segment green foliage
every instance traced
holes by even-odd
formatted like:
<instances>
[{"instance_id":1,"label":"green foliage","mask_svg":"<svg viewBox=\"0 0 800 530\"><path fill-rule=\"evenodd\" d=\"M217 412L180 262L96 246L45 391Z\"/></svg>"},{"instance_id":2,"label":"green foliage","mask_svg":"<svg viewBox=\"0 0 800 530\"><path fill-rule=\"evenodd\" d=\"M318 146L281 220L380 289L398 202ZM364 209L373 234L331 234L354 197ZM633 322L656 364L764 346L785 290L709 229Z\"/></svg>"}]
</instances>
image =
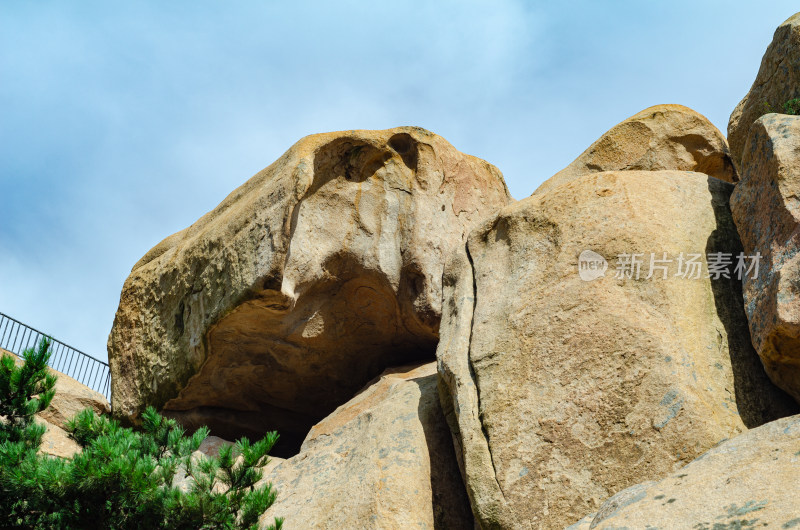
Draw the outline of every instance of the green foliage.
<instances>
[{"instance_id":1,"label":"green foliage","mask_svg":"<svg viewBox=\"0 0 800 530\"><path fill-rule=\"evenodd\" d=\"M800 98L794 98L784 103L783 107L784 109L784 113L790 115L800 115Z\"/></svg>"},{"instance_id":2,"label":"green foliage","mask_svg":"<svg viewBox=\"0 0 800 530\"><path fill-rule=\"evenodd\" d=\"M271 484L256 486L263 476L260 468L268 462L267 454L279 437L273 432L254 444L243 438L235 446L222 448L218 458L192 457L209 431L203 427L189 437L174 420L162 417L151 407L143 414L141 431L123 427L116 421L96 414L88 408L68 422L66 428L83 449L71 461L37 454L44 428L32 429L32 415L46 408L53 396L55 380L46 370L49 342L42 341L37 350L24 352L25 364L20 368L3 358L0 375L0 419L0 449L0 518L4 528L125 529L139 528L200 529L257 529L259 516L274 502L276 494ZM270 529L280 529L283 520L277 519Z\"/></svg>"},{"instance_id":3,"label":"green foliage","mask_svg":"<svg viewBox=\"0 0 800 530\"><path fill-rule=\"evenodd\" d=\"M800 98L795 98L789 100L783 104L783 113L789 115L800 115ZM766 100L762 102L763 111L762 115L765 114L776 112L772 107Z\"/></svg>"},{"instance_id":4,"label":"green foliage","mask_svg":"<svg viewBox=\"0 0 800 530\"><path fill-rule=\"evenodd\" d=\"M0 359L0 415L3 419L0 423L0 442L20 442L27 448L38 448L45 428L33 423L34 415L48 408L55 393L56 376L49 373L47 367L50 356L51 339L43 337L37 348L26 349L22 354L23 364L18 366L15 358L4 354Z\"/></svg>"}]
</instances>

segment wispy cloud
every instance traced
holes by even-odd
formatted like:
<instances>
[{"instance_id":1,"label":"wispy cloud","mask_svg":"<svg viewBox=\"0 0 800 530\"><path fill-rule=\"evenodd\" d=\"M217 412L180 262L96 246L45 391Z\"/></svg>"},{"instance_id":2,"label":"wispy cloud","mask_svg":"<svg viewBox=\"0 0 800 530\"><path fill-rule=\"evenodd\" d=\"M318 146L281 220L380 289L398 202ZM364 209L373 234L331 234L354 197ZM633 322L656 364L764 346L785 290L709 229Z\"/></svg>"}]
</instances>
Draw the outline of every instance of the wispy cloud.
<instances>
[{"instance_id":1,"label":"wispy cloud","mask_svg":"<svg viewBox=\"0 0 800 530\"><path fill-rule=\"evenodd\" d=\"M599 3L578 1L568 5L517 1L447 2L156 2L144 3L72 2L3 2L0 13L0 309L102 358L121 287L132 265L156 242L196 220L248 177L270 163L301 136L321 131L420 125L442 135L463 151L485 158L502 169L514 196L522 197L571 160L608 127L647 106L667 102L684 103L709 116L723 131L729 112L747 90L774 28L794 11L790 1L754 7L744 2Z\"/></svg>"}]
</instances>

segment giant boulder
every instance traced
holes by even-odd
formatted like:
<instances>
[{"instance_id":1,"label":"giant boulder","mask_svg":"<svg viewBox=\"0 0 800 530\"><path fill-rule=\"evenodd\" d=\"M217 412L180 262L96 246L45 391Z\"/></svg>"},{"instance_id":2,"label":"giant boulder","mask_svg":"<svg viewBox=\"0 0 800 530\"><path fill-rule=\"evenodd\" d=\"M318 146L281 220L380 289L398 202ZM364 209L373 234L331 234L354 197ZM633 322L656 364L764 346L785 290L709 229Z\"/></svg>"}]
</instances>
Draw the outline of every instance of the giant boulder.
<instances>
[{"instance_id":1,"label":"giant boulder","mask_svg":"<svg viewBox=\"0 0 800 530\"><path fill-rule=\"evenodd\" d=\"M418 128L406 127L381 131L353 131L313 135L300 140L278 160L231 193L219 206L188 228L163 240L137 263L125 283L108 344L115 415L135 421L146 405L158 406L190 427L208 423L213 433L228 439L278 429L286 440L299 444L310 426L351 397L355 391L389 365L434 357L441 309L441 275L446 254L462 240L471 225L511 200L500 172L485 161L461 153L439 136Z\"/></svg>"},{"instance_id":2,"label":"giant boulder","mask_svg":"<svg viewBox=\"0 0 800 530\"><path fill-rule=\"evenodd\" d=\"M641 481L665 476L723 440L758 424L794 412L793 402L769 382L750 343L738 279L709 279L704 266L699 278L676 276L680 254L737 253L740 244L727 205L733 185L703 174L674 171L621 171L590 174L508 206L476 227L451 258L444 274L444 305L438 357L443 407L454 436L473 510L483 528L556 528L565 526L596 510L605 498ZM674 260L648 279L649 262L644 262L637 280L633 270L616 270L632 252ZM579 262L596 264L579 270Z\"/></svg>"},{"instance_id":3,"label":"giant boulder","mask_svg":"<svg viewBox=\"0 0 800 530\"><path fill-rule=\"evenodd\" d=\"M800 528L800 513L797 492L800 487L800 416L792 416L759 427L725 442L705 453L689 464L659 481L646 482L624 490L605 502L597 513L584 519L569 530L609 530L623 528L741 529L766 527L787 529Z\"/></svg>"},{"instance_id":4,"label":"giant boulder","mask_svg":"<svg viewBox=\"0 0 800 530\"><path fill-rule=\"evenodd\" d=\"M739 168L747 148L747 143L753 123L762 115L773 112L783 112L785 103L800 96L800 12L788 19L776 29L773 38L764 55L757 75L750 90L735 108L730 117L728 125L728 139L733 160Z\"/></svg>"},{"instance_id":5,"label":"giant boulder","mask_svg":"<svg viewBox=\"0 0 800 530\"><path fill-rule=\"evenodd\" d=\"M746 276L744 284L744 301L754 345L768 373L773 381L800 401L800 282L800 138L800 117L768 113L753 124L742 162L742 180L737 186L731 198L732 213L746 253L750 255L761 254L761 259L753 274Z\"/></svg>"},{"instance_id":6,"label":"giant boulder","mask_svg":"<svg viewBox=\"0 0 800 530\"><path fill-rule=\"evenodd\" d=\"M726 139L718 129L704 116L685 106L673 104L664 104L650 107L626 119L605 133L568 166L543 183L534 193L542 193L589 173L620 170L680 170L701 172L728 182L735 182L737 178L730 156Z\"/></svg>"},{"instance_id":7,"label":"giant boulder","mask_svg":"<svg viewBox=\"0 0 800 530\"><path fill-rule=\"evenodd\" d=\"M305 441L299 454L272 467L264 477L277 489L277 500L261 519L268 523L275 517L285 517L285 529L347 528L370 529L421 528L468 529L473 527L472 513L460 475L448 428L439 405L435 362L419 366L391 369L313 428Z\"/></svg>"}]
</instances>

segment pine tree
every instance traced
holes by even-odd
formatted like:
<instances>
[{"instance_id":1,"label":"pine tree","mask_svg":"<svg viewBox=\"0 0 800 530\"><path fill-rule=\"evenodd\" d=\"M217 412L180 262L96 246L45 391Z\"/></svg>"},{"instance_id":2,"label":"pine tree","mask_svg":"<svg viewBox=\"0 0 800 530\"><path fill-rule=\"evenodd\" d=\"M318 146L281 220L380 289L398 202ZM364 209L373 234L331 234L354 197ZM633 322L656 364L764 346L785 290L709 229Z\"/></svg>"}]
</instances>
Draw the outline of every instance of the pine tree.
<instances>
[{"instance_id":1,"label":"pine tree","mask_svg":"<svg viewBox=\"0 0 800 530\"><path fill-rule=\"evenodd\" d=\"M48 408L55 393L56 376L48 372L47 366L50 356L51 339L43 338L36 349L30 348L23 352L23 366L18 366L15 358L4 353L0 359L0 415L3 419L0 423L0 443L7 442L22 443L24 448L38 448L41 442L41 438L45 431L44 427L33 422L34 415Z\"/></svg>"},{"instance_id":2,"label":"pine tree","mask_svg":"<svg viewBox=\"0 0 800 530\"><path fill-rule=\"evenodd\" d=\"M218 458L192 457L208 433L207 427L199 429L189 437L175 420L164 418L152 408L145 410L141 431L123 427L116 421L96 414L90 408L81 412L67 424L66 429L83 449L70 460L37 454L44 428L33 423L33 415L47 408L54 395L55 377L46 370L50 340L43 340L37 349L23 352L24 365L17 367L12 357L3 357L0 371L0 519L7 528L143 529L156 528L185 529L257 529L259 516L274 503L276 493L270 484L257 486L263 477L260 468L268 462L267 454L279 437L273 431L254 444L243 438L235 446L222 448ZM182 489L175 482L180 471L188 478L189 487ZM269 529L277 530L283 525L280 518Z\"/></svg>"}]
</instances>

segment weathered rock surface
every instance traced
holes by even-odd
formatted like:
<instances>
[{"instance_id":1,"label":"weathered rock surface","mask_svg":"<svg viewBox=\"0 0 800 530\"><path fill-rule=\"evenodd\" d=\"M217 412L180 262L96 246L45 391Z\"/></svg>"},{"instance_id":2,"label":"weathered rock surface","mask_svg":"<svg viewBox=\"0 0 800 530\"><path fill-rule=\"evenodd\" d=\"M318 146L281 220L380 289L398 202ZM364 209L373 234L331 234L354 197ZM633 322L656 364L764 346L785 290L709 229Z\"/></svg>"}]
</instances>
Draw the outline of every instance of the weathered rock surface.
<instances>
[{"instance_id":1,"label":"weathered rock surface","mask_svg":"<svg viewBox=\"0 0 800 530\"><path fill-rule=\"evenodd\" d=\"M753 123L764 114L775 112L784 112L783 105L789 100L800 97L800 12L788 19L776 29L771 43L764 54L759 71L753 84L746 96L742 99L731 114L728 125L728 138L732 158L738 168L742 162Z\"/></svg>"},{"instance_id":2,"label":"weathered rock surface","mask_svg":"<svg viewBox=\"0 0 800 530\"><path fill-rule=\"evenodd\" d=\"M660 481L643 483L624 490L605 502L587 525L588 517L569 529L667 528L672 529L736 529L770 527L787 529L800 527L800 513L797 492L800 487L800 416L792 416L762 426L724 442Z\"/></svg>"},{"instance_id":3,"label":"weathered rock surface","mask_svg":"<svg viewBox=\"0 0 800 530\"><path fill-rule=\"evenodd\" d=\"M305 441L299 454L274 466L264 477L277 488L278 499L262 518L264 522L283 515L286 529L339 528L379 529L424 528L469 529L473 527L472 514L460 475L449 431L439 404L435 362L419 366L387 370L381 377L314 427Z\"/></svg>"},{"instance_id":4,"label":"weathered rock surface","mask_svg":"<svg viewBox=\"0 0 800 530\"><path fill-rule=\"evenodd\" d=\"M757 252L762 256L757 272L746 277L744 283L744 302L754 345L768 373L773 381L800 401L800 292L797 287L800 280L800 203L800 117L768 113L753 124L742 162L742 179L731 196L731 208L746 254L753 255Z\"/></svg>"},{"instance_id":5,"label":"weathered rock surface","mask_svg":"<svg viewBox=\"0 0 800 530\"><path fill-rule=\"evenodd\" d=\"M209 434L203 441L197 451L201 454L206 456L215 458L219 456L219 451L225 446L231 446L235 443Z\"/></svg>"},{"instance_id":6,"label":"weathered rock surface","mask_svg":"<svg viewBox=\"0 0 800 530\"><path fill-rule=\"evenodd\" d=\"M111 414L111 407L104 395L93 390L74 379L60 372L52 370L58 376L55 395L49 407L39 414L41 418L55 425L63 426L67 421L86 408L91 408L97 414Z\"/></svg>"},{"instance_id":7,"label":"weathered rock surface","mask_svg":"<svg viewBox=\"0 0 800 530\"><path fill-rule=\"evenodd\" d=\"M647 262L639 279L615 279L620 253L664 253L675 261L681 254L736 253L740 244L727 205L733 185L699 173L671 171L621 171L591 174L508 206L472 230L466 243L449 260L443 281L445 294L438 357L443 407L454 434L472 507L483 528L556 528L565 526L596 510L605 498L643 480L663 477L723 440L759 424L797 411L793 401L770 383L750 343L738 280L676 277L678 262L670 263L665 280L660 271L647 280ZM577 258L590 249L609 261L606 274L590 282L580 280Z\"/></svg>"},{"instance_id":8,"label":"weathered rock surface","mask_svg":"<svg viewBox=\"0 0 800 530\"><path fill-rule=\"evenodd\" d=\"M46 430L42 438L42 443L38 452L62 458L70 458L81 451L81 447L76 441L69 437L69 434L59 425L51 423L37 416L35 420L37 423L44 424Z\"/></svg>"},{"instance_id":9,"label":"weathered rock surface","mask_svg":"<svg viewBox=\"0 0 800 530\"><path fill-rule=\"evenodd\" d=\"M621 122L605 133L568 166L543 183L534 193L544 193L564 183L569 182L589 173L620 170L680 170L704 173L728 182L735 182L737 178L729 153L727 142L722 133L704 116L682 105L665 104L650 107Z\"/></svg>"},{"instance_id":10,"label":"weathered rock surface","mask_svg":"<svg viewBox=\"0 0 800 530\"><path fill-rule=\"evenodd\" d=\"M567 527L565 530L590 530L591 524L596 516L595 512L591 514L586 516L577 522Z\"/></svg>"},{"instance_id":11,"label":"weathered rock surface","mask_svg":"<svg viewBox=\"0 0 800 530\"><path fill-rule=\"evenodd\" d=\"M109 342L115 415L135 420L146 404L163 407L190 426L208 423L215 434L230 439L277 429L285 440L304 436L307 430L388 366L434 357L441 309L441 276L446 253L464 238L468 227L511 200L500 172L485 161L461 153L440 137L419 128L405 127L381 131L353 131L306 136L279 159L228 196L221 204L190 227L162 241L137 263L125 283Z\"/></svg>"},{"instance_id":12,"label":"weathered rock surface","mask_svg":"<svg viewBox=\"0 0 800 530\"><path fill-rule=\"evenodd\" d=\"M65 374L53 370L58 377L55 395L49 407L37 415L40 419L46 423L47 431L43 437L41 452L64 458L72 457L76 453L80 451L80 447L67 433L64 429L65 423L81 411L87 408L94 410L98 414L111 414L111 408L105 396L91 389Z\"/></svg>"}]
</instances>

